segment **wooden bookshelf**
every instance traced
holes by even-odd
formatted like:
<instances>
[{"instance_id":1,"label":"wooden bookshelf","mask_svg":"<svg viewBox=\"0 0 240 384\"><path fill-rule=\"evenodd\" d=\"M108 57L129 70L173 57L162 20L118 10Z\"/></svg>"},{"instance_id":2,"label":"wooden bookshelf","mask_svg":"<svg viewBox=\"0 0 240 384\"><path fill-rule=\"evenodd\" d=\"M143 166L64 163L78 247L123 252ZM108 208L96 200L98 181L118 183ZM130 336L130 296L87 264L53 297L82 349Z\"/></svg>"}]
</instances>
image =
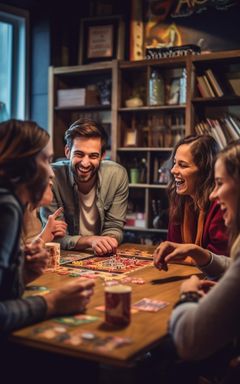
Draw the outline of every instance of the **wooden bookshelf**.
<instances>
[{"instance_id":1,"label":"wooden bookshelf","mask_svg":"<svg viewBox=\"0 0 240 384\"><path fill-rule=\"evenodd\" d=\"M111 158L123 164L128 171L130 183L129 208L126 232L134 240L141 242L156 242L166 238L167 228L167 211L168 207L166 191L166 178L158 172L166 163L171 154L172 148L182 136L199 131L199 127L206 127L206 122L218 119L218 123L222 123L223 134L231 131L231 127L226 128L224 124L238 124L240 99L240 57L240 50L213 53L133 62L119 61L106 62L72 67L50 67L49 72L49 125L53 138L55 158L63 157L64 151L63 135L65 131L73 121L84 114L88 114L92 117L106 122L111 138L109 142L111 149ZM111 81L111 101L109 105L96 104L67 107L59 107L57 103L57 93L59 89L79 88L97 84L104 80ZM163 86L164 102L158 105L151 105L149 94L152 90L150 83L153 71L159 74L160 80L157 85ZM211 87L208 97L204 97L200 94L197 82L197 77L207 77L207 88ZM164 215L157 226L153 206L154 204L162 205L159 209ZM224 95L217 93L209 77L209 68ZM139 175L134 170L135 178L131 184L131 168L138 169ZM130 100L130 106L126 105L126 100ZM227 116L233 116L234 122ZM159 88L155 94L158 96Z\"/></svg>"}]
</instances>

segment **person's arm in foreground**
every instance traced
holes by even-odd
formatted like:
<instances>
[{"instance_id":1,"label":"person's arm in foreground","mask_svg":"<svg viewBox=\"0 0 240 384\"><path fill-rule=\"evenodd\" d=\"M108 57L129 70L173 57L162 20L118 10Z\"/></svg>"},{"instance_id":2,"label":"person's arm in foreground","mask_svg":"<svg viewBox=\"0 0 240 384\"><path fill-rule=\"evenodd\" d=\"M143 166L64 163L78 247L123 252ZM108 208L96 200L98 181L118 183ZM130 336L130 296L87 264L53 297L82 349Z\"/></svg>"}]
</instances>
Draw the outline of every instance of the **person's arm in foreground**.
<instances>
[{"instance_id":1,"label":"person's arm in foreground","mask_svg":"<svg viewBox=\"0 0 240 384\"><path fill-rule=\"evenodd\" d=\"M58 290L53 291L44 297L40 296L34 296L25 298L21 298L24 288L24 278L20 260L16 261L12 260L14 250L16 246L16 240L20 233L17 223L19 223L19 213L14 204L9 206L1 205L0 238L0 328L1 332L6 332L36 323L45 319L50 316L74 313L84 309L93 291L94 282L81 279L76 280L70 284ZM17 263L13 269L12 262ZM19 254L19 258L24 257ZM28 255L32 257L35 255Z\"/></svg>"},{"instance_id":2,"label":"person's arm in foreground","mask_svg":"<svg viewBox=\"0 0 240 384\"><path fill-rule=\"evenodd\" d=\"M175 307L170 318L169 329L180 357L189 360L199 360L209 356L227 344L240 335L240 330L239 326L240 320L239 297L240 293L240 282L239 278L240 270L240 257L231 264L231 265L219 282L203 297L199 299L199 302L188 301L184 301ZM195 277L183 283L181 292L197 292L202 294L202 283Z\"/></svg>"}]
</instances>

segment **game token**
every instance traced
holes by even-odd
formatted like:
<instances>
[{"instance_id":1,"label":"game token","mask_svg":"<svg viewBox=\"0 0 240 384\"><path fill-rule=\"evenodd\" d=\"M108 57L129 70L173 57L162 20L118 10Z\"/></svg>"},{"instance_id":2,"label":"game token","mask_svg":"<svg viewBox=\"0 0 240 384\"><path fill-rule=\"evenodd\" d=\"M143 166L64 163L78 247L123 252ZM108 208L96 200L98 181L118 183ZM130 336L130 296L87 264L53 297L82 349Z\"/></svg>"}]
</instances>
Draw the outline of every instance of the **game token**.
<instances>
[{"instance_id":1,"label":"game token","mask_svg":"<svg viewBox=\"0 0 240 384\"><path fill-rule=\"evenodd\" d=\"M157 267L159 270L160 270L168 271L168 266L164 261L163 263L159 263Z\"/></svg>"},{"instance_id":2,"label":"game token","mask_svg":"<svg viewBox=\"0 0 240 384\"><path fill-rule=\"evenodd\" d=\"M94 336L96 335L90 332L85 332L83 333L82 333L81 337L83 338L81 339L88 340L94 340L96 336Z\"/></svg>"},{"instance_id":3,"label":"game token","mask_svg":"<svg viewBox=\"0 0 240 384\"><path fill-rule=\"evenodd\" d=\"M132 281L130 281L134 284L139 284L140 285L145 284L145 280L142 278L132 278Z\"/></svg>"}]
</instances>

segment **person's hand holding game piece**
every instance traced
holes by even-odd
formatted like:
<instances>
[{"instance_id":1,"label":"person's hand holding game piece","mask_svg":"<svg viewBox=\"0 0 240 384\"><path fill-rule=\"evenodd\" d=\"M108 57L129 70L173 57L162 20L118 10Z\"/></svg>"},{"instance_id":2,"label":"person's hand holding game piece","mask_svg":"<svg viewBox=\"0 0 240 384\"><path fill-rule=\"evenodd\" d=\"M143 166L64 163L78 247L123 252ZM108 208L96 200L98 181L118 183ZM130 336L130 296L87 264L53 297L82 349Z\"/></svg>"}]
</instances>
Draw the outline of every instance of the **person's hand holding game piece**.
<instances>
[{"instance_id":1,"label":"person's hand holding game piece","mask_svg":"<svg viewBox=\"0 0 240 384\"><path fill-rule=\"evenodd\" d=\"M185 260L187 256L191 256L191 257L199 266L204 265L208 263L211 257L211 255L209 251L195 244L182 244L166 241L160 244L155 250L153 254L154 264L157 269L168 271L167 264L172 261L180 262Z\"/></svg>"},{"instance_id":2,"label":"person's hand holding game piece","mask_svg":"<svg viewBox=\"0 0 240 384\"><path fill-rule=\"evenodd\" d=\"M84 312L88 303L89 303L90 299L93 294L93 289L95 284L93 280L89 280L84 278L79 278L67 284L63 287L52 292L44 296L47 303L47 317L67 315L75 314Z\"/></svg>"},{"instance_id":3,"label":"person's hand holding game piece","mask_svg":"<svg viewBox=\"0 0 240 384\"><path fill-rule=\"evenodd\" d=\"M34 280L43 274L47 266L49 259L49 253L43 246L44 244L41 239L38 239L31 243L26 245L24 251L25 255L24 274L24 280L25 284L27 284L32 281Z\"/></svg>"},{"instance_id":4,"label":"person's hand holding game piece","mask_svg":"<svg viewBox=\"0 0 240 384\"><path fill-rule=\"evenodd\" d=\"M92 236L91 239L91 246L93 250L95 255L99 256L103 256L107 255L111 256L116 254L117 246L118 248L118 243L116 239L112 237L108 236Z\"/></svg>"}]
</instances>

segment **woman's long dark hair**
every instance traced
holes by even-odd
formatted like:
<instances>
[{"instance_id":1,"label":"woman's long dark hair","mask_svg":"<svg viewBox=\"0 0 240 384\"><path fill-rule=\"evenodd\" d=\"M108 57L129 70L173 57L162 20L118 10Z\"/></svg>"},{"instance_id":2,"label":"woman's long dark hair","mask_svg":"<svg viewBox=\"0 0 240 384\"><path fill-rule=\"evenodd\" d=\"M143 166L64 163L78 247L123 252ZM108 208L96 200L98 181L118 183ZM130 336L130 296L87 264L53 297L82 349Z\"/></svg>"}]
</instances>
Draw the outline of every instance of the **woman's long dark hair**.
<instances>
[{"instance_id":1,"label":"woman's long dark hair","mask_svg":"<svg viewBox=\"0 0 240 384\"><path fill-rule=\"evenodd\" d=\"M32 205L36 207L42 197L48 182L47 172L45 168L37 163L36 158L39 153L45 148L49 141L49 135L44 129L40 127L34 122L12 119L7 121L0 123L0 185L10 187L15 191L19 185L25 185L28 189Z\"/></svg>"},{"instance_id":2,"label":"woman's long dark hair","mask_svg":"<svg viewBox=\"0 0 240 384\"><path fill-rule=\"evenodd\" d=\"M214 161L216 156L219 151L219 147L214 138L208 135L189 135L179 141L173 151L171 159L173 167L177 149L182 145L187 144L192 155L194 164L198 167L198 183L199 187L196 192L195 201L193 202L190 196L181 196L176 193L176 184L173 175L171 175L171 180L168 189L170 211L169 216L173 223L180 224L183 218L184 203L188 201L193 204L193 209L200 209L207 210L209 206L209 196L214 187Z\"/></svg>"},{"instance_id":3,"label":"woman's long dark hair","mask_svg":"<svg viewBox=\"0 0 240 384\"><path fill-rule=\"evenodd\" d=\"M220 159L223 163L229 176L233 179L236 184L237 188L237 207L236 212L235 219L230 229L230 245L232 245L240 233L240 139L228 144L229 145L218 153L217 159Z\"/></svg>"}]
</instances>

